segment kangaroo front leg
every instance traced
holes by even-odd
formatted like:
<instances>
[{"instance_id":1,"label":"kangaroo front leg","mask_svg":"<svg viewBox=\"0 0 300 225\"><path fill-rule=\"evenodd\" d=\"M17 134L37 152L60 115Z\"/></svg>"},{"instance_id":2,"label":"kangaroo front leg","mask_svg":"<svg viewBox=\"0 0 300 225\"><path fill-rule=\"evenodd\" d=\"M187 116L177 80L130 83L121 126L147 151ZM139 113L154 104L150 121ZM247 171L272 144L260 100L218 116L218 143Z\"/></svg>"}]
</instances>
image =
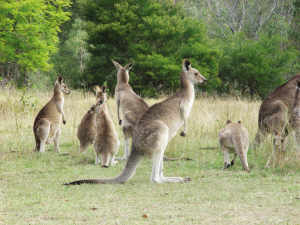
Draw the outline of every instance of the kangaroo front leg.
<instances>
[{"instance_id":1,"label":"kangaroo front leg","mask_svg":"<svg viewBox=\"0 0 300 225\"><path fill-rule=\"evenodd\" d=\"M63 106L61 104L57 104L57 108L58 110L62 115L63 123L66 124L66 118L63 110Z\"/></svg>"},{"instance_id":2,"label":"kangaroo front leg","mask_svg":"<svg viewBox=\"0 0 300 225\"><path fill-rule=\"evenodd\" d=\"M117 111L119 124L121 127L122 123L122 119L121 121L119 110L120 112L120 100L117 100Z\"/></svg>"},{"instance_id":3,"label":"kangaroo front leg","mask_svg":"<svg viewBox=\"0 0 300 225\"><path fill-rule=\"evenodd\" d=\"M183 137L185 137L187 133L187 116L188 118L186 107L185 109L185 104L181 103L180 108L181 114L184 121L183 126L183 131L179 134Z\"/></svg>"}]
</instances>

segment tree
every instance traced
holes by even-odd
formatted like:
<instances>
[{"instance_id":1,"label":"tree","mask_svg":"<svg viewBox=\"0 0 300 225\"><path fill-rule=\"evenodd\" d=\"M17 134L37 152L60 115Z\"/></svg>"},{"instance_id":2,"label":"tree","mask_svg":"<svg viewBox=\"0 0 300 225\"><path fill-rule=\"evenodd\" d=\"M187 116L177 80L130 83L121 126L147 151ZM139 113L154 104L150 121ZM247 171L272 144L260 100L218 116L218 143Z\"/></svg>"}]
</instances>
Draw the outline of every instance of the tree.
<instances>
[{"instance_id":1,"label":"tree","mask_svg":"<svg viewBox=\"0 0 300 225\"><path fill-rule=\"evenodd\" d=\"M0 3L0 61L1 77L8 77L11 71L11 66L15 67L18 72L24 72L37 69L48 70L51 66L48 62L50 55L57 51L56 44L58 41L57 33L60 31L59 26L63 23L68 20L70 13L62 11L64 7L70 7L69 0L49 0L45 1L35 0L21 0L17 1L13 0L2 0Z\"/></svg>"},{"instance_id":2,"label":"tree","mask_svg":"<svg viewBox=\"0 0 300 225\"><path fill-rule=\"evenodd\" d=\"M212 89L219 85L219 80L217 77L218 69L216 59L217 52L211 48L204 24L192 18L186 16L181 4L168 0L159 1L155 0L127 0L123 1L117 0L105 0L99 1L83 0L82 5L86 23L86 29L89 35L87 41L88 45L88 49L92 56L88 64L85 75L95 84L100 84L106 81L111 89L116 85L116 71L111 61L113 59L123 65L131 61L136 62L130 73L130 82L135 91L143 95L154 96L161 91L172 90L179 86L179 81L178 77L181 70L181 65L184 58L188 58L192 61L193 67L198 68L201 73L208 78L209 84L205 88Z\"/></svg>"},{"instance_id":3,"label":"tree","mask_svg":"<svg viewBox=\"0 0 300 225\"><path fill-rule=\"evenodd\" d=\"M274 89L285 82L285 80L290 78L293 74L289 73L289 69L297 57L297 52L291 49L282 49L282 44L284 40L278 35L270 37L266 35L259 36L257 42L256 40L248 39L243 32L237 32L237 33L230 35L221 43L223 54L220 58L219 65L220 70L219 75L223 83L221 92L229 92L231 89L240 90L242 95L249 93L252 95L256 94L263 98Z\"/></svg>"}]
</instances>

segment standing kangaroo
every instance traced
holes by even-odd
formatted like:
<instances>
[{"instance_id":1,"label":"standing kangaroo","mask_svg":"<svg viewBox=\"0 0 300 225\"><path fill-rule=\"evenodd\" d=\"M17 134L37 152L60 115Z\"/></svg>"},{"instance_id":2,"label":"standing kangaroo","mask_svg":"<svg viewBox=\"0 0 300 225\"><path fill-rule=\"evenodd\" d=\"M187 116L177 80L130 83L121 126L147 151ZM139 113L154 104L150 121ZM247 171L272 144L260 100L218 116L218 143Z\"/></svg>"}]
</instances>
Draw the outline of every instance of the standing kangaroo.
<instances>
[{"instance_id":1,"label":"standing kangaroo","mask_svg":"<svg viewBox=\"0 0 300 225\"><path fill-rule=\"evenodd\" d=\"M65 184L67 185L71 184L94 183L121 183L131 178L134 174L136 169L145 157L152 158L153 164L150 182L163 183L170 182L174 183L190 181L190 178L174 177L163 177L163 157L165 149L168 143L176 134L179 128L183 125L183 130L180 135L185 136L187 133L187 119L191 110L194 100L194 83L202 84L206 84L206 78L201 75L198 70L191 67L191 63L187 58L183 62L183 67L180 76L180 87L174 95L163 101L152 106L139 118L132 135L132 145L130 154L126 162L125 168L118 177L111 178L80 180Z\"/></svg>"},{"instance_id":2,"label":"standing kangaroo","mask_svg":"<svg viewBox=\"0 0 300 225\"><path fill-rule=\"evenodd\" d=\"M133 131L138 120L143 113L148 110L149 106L145 101L134 92L132 88L129 84L129 70L133 67L133 62L130 63L123 67L118 63L113 60L112 61L118 71L117 76L117 85L115 91L115 97L117 105L117 110L119 123L122 127L123 134L124 138L124 157L119 157L115 159L122 160L127 159L129 155L129 140L132 136ZM164 161L173 161L181 159L189 160L191 159L185 158L171 158L164 156ZM120 109L122 116L123 120L121 120L120 115Z\"/></svg>"},{"instance_id":3,"label":"standing kangaroo","mask_svg":"<svg viewBox=\"0 0 300 225\"><path fill-rule=\"evenodd\" d=\"M273 145L273 151L266 164L266 168L267 167L275 155L276 150L281 146L285 149L286 145L286 137L290 128L295 131L295 141L297 145L299 145L300 131L300 120L293 111L294 104L296 95L296 90L295 85L297 80L300 81L300 74L297 74L288 81L271 92L264 100L261 105L259 110L258 129L255 139L254 145L259 147L269 132L274 134Z\"/></svg>"},{"instance_id":4,"label":"standing kangaroo","mask_svg":"<svg viewBox=\"0 0 300 225\"><path fill-rule=\"evenodd\" d=\"M39 112L34 121L33 130L36 142L36 146L34 150L41 153L45 153L45 143L49 145L53 139L54 143L54 150L60 153L59 146L59 140L61 132L60 125L62 118L65 125L66 123L66 119L63 111L64 97L63 93L68 94L71 92L63 82L63 76L58 76L55 84L53 97L51 99Z\"/></svg>"},{"instance_id":5,"label":"standing kangaroo","mask_svg":"<svg viewBox=\"0 0 300 225\"><path fill-rule=\"evenodd\" d=\"M123 134L124 138L124 157L119 159L127 159L129 155L129 140L132 136L133 131L137 122L139 118L149 107L149 105L133 91L132 87L129 84L129 71L133 65L133 62L130 63L123 67L118 63L112 60L113 63L118 71L117 76L117 85L115 89L115 97L117 105L117 110L119 123L122 127ZM121 111L123 120L121 120L120 115L120 109Z\"/></svg>"},{"instance_id":6,"label":"standing kangaroo","mask_svg":"<svg viewBox=\"0 0 300 225\"><path fill-rule=\"evenodd\" d=\"M227 126L219 131L218 139L223 152L224 160L224 165L223 170L227 169L229 166L233 166L237 155L238 155L242 163L243 169L247 171L248 172L250 172L248 167L247 158L247 153L249 145L249 135L247 131L240 121L237 123L232 123L229 119L227 122ZM228 153L235 153L234 159L230 162Z\"/></svg>"},{"instance_id":7,"label":"standing kangaroo","mask_svg":"<svg viewBox=\"0 0 300 225\"><path fill-rule=\"evenodd\" d=\"M95 122L96 126L96 130L94 142L94 146L96 157L95 164L99 164L100 160L99 159L99 155L101 155L101 163L103 167L108 167L109 162L111 166L116 163L115 158L115 154L117 153L120 143L118 139L118 135L115 130L114 124L112 120L108 115L106 101L107 103L107 98L105 92L106 87L102 84L102 90L104 94L103 98L100 99L96 104L92 106L92 110L94 107L96 112Z\"/></svg>"},{"instance_id":8,"label":"standing kangaroo","mask_svg":"<svg viewBox=\"0 0 300 225\"><path fill-rule=\"evenodd\" d=\"M96 113L96 107L91 106L93 107L85 114L78 127L77 136L80 142L79 151L85 153L87 150L93 143L95 137L96 129L95 119ZM94 88L94 89L96 93L96 101L101 100L99 99L104 99L104 94L105 90L101 90L99 86L97 84Z\"/></svg>"}]
</instances>

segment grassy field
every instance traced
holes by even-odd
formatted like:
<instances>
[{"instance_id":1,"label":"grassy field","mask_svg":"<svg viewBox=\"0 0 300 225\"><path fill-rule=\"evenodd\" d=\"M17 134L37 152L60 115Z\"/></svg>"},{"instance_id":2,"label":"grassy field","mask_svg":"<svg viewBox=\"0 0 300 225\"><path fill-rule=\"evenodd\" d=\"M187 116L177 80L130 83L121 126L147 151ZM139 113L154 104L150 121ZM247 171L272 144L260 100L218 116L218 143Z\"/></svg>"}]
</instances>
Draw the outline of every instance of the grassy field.
<instances>
[{"instance_id":1,"label":"grassy field","mask_svg":"<svg viewBox=\"0 0 300 225\"><path fill-rule=\"evenodd\" d=\"M268 168L263 168L272 150L272 136L268 137L260 148L254 151L250 149L248 153L248 161L251 173L242 172L241 162L238 158L234 167L230 167L227 171L221 171L223 164L221 149L211 150L202 148L219 146L217 138L218 131L225 126L228 119L234 122L240 120L249 132L252 141L257 129L257 119L260 101L252 101L235 98L226 98L200 97L196 99L188 120L188 134L184 138L178 135L168 144L165 154L171 157L190 157L193 161L164 162L164 175L189 177L193 180L187 183L173 184L149 184L152 162L146 159L141 163L132 179L123 184L87 185L66 187L63 183L85 178L112 177L118 175L124 167L125 161L109 169L94 165L95 155L92 145L86 154L79 154L79 142L76 136L77 128L83 116L94 101L95 95L73 91L66 97L64 109L68 124L61 126L62 132L60 140L60 152L68 152L68 155L55 153L52 145L46 146L46 154L33 153L35 145L32 127L35 116L38 112L51 97L53 93L30 92L5 89L0 91L0 224L208 224L213 223L250 224L300 224L300 161L293 145L293 138L290 137L286 153L278 155L276 164ZM109 114L115 123L121 145L117 156L123 156L123 135L117 123L117 111L115 101L110 98L108 102ZM162 100L145 99L150 105Z\"/></svg>"}]
</instances>

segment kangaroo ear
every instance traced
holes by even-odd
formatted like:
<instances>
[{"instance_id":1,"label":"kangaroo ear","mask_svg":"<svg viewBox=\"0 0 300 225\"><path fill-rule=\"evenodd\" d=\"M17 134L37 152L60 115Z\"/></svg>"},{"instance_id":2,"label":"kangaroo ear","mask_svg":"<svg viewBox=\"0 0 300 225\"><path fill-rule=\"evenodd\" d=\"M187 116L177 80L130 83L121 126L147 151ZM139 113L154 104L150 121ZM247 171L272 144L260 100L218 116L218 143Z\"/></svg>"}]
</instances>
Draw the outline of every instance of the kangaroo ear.
<instances>
[{"instance_id":1,"label":"kangaroo ear","mask_svg":"<svg viewBox=\"0 0 300 225\"><path fill-rule=\"evenodd\" d=\"M229 119L227 122L227 125L232 123Z\"/></svg>"},{"instance_id":2,"label":"kangaroo ear","mask_svg":"<svg viewBox=\"0 0 300 225\"><path fill-rule=\"evenodd\" d=\"M106 93L106 89L107 89L104 83L101 87L102 92L105 93Z\"/></svg>"},{"instance_id":3,"label":"kangaroo ear","mask_svg":"<svg viewBox=\"0 0 300 225\"><path fill-rule=\"evenodd\" d=\"M241 121L238 121L239 124L241 124Z\"/></svg>"},{"instance_id":4,"label":"kangaroo ear","mask_svg":"<svg viewBox=\"0 0 300 225\"><path fill-rule=\"evenodd\" d=\"M135 63L133 62L130 63L125 66L125 68L128 72L129 71L133 65Z\"/></svg>"},{"instance_id":5,"label":"kangaroo ear","mask_svg":"<svg viewBox=\"0 0 300 225\"><path fill-rule=\"evenodd\" d=\"M183 67L187 70L189 70L189 68L191 65L191 63L189 59L184 59L183 63Z\"/></svg>"},{"instance_id":6,"label":"kangaroo ear","mask_svg":"<svg viewBox=\"0 0 300 225\"><path fill-rule=\"evenodd\" d=\"M300 88L300 81L298 79L296 82L296 87L299 88Z\"/></svg>"},{"instance_id":7,"label":"kangaroo ear","mask_svg":"<svg viewBox=\"0 0 300 225\"><path fill-rule=\"evenodd\" d=\"M94 91L97 93L100 89L101 88L97 85L94 86Z\"/></svg>"},{"instance_id":8,"label":"kangaroo ear","mask_svg":"<svg viewBox=\"0 0 300 225\"><path fill-rule=\"evenodd\" d=\"M112 61L118 71L121 67L122 69L122 66L118 63L113 60Z\"/></svg>"},{"instance_id":9,"label":"kangaroo ear","mask_svg":"<svg viewBox=\"0 0 300 225\"><path fill-rule=\"evenodd\" d=\"M60 74L57 78L57 80L61 85L63 78Z\"/></svg>"}]
</instances>

